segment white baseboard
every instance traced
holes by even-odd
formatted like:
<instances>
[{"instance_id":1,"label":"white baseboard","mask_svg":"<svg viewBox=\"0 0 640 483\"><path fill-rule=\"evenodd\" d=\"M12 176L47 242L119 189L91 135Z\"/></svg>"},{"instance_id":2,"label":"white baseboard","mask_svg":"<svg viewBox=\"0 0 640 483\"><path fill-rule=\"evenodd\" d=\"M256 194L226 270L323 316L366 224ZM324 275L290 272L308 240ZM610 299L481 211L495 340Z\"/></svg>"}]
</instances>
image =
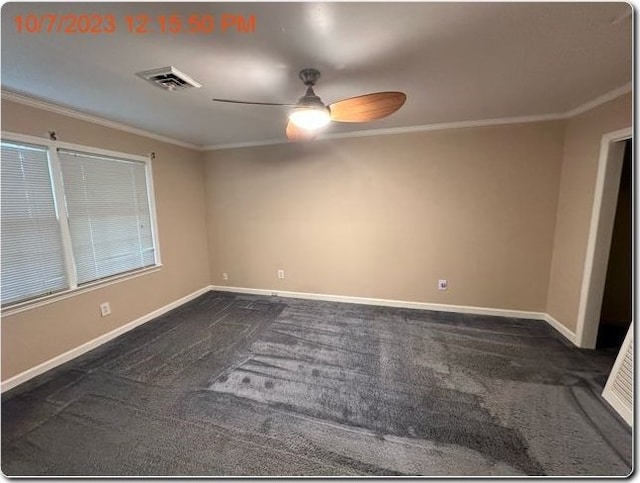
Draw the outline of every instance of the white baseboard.
<instances>
[{"instance_id":1,"label":"white baseboard","mask_svg":"<svg viewBox=\"0 0 640 483\"><path fill-rule=\"evenodd\" d=\"M7 391L47 371L81 355L113 339L120 335L194 299L210 290L209 285L183 297L160 308L137 319L70 350L6 380L1 382L0 387L1 392Z\"/></svg>"},{"instance_id":2,"label":"white baseboard","mask_svg":"<svg viewBox=\"0 0 640 483\"><path fill-rule=\"evenodd\" d=\"M448 312L495 316L537 320L545 321L566 338L573 344L577 346L575 333L568 329L547 313L472 306L453 305L360 297L275 290L211 285L196 291L116 329L81 345L6 380L1 383L0 388L1 392L7 391L43 373L91 350L138 326L143 324L211 290L260 295L284 297L368 305Z\"/></svg>"},{"instance_id":3,"label":"white baseboard","mask_svg":"<svg viewBox=\"0 0 640 483\"><path fill-rule=\"evenodd\" d=\"M544 320L574 345L579 346L577 342L576 335L574 332L567 328L557 320L549 314L545 312L543 320Z\"/></svg>"},{"instance_id":4,"label":"white baseboard","mask_svg":"<svg viewBox=\"0 0 640 483\"><path fill-rule=\"evenodd\" d=\"M284 297L360 304L414 309L496 316L545 321L573 344L577 346L575 334L547 313L541 312L513 310L472 306L453 305L383 299L309 293L227 286L211 285L210 290L272 296L274 295Z\"/></svg>"},{"instance_id":5,"label":"white baseboard","mask_svg":"<svg viewBox=\"0 0 640 483\"><path fill-rule=\"evenodd\" d=\"M431 303L372 298L300 292L294 292L278 290L258 289L227 286L210 286L211 290L231 292L283 297L348 303L425 310L450 312L518 318L524 319L545 320L546 314L541 312L510 310L506 309Z\"/></svg>"}]
</instances>

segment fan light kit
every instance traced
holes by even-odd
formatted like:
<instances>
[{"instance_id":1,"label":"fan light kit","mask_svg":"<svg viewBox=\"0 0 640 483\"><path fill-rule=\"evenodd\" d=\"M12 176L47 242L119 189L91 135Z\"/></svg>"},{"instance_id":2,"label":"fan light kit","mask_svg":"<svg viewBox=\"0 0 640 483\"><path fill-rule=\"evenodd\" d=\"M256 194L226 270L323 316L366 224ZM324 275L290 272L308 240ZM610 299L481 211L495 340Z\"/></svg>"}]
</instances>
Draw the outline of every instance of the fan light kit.
<instances>
[{"instance_id":1,"label":"fan light kit","mask_svg":"<svg viewBox=\"0 0 640 483\"><path fill-rule=\"evenodd\" d=\"M307 130L317 130L327 125L332 120L329 112L326 108L306 107L293 108L295 109L289 114L289 120L298 127Z\"/></svg>"},{"instance_id":2,"label":"fan light kit","mask_svg":"<svg viewBox=\"0 0 640 483\"><path fill-rule=\"evenodd\" d=\"M318 132L332 121L343 122L366 122L383 118L398 110L405 103L406 95L401 92L378 92L345 99L326 106L314 92L313 88L320 76L320 72L312 68L300 70L299 77L307 87L305 95L300 98L296 104L285 104L265 102L254 102L214 98L212 101L230 103L254 105L292 107L286 129L286 134L289 139L295 141L313 139Z\"/></svg>"}]
</instances>

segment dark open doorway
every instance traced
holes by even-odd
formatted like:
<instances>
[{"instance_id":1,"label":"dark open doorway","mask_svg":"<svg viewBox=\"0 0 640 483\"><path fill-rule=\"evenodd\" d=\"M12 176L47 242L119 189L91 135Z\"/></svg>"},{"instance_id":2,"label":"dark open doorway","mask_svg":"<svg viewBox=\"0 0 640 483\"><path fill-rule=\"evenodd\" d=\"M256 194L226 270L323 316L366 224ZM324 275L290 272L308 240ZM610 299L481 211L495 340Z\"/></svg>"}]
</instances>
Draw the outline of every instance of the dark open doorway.
<instances>
[{"instance_id":1,"label":"dark open doorway","mask_svg":"<svg viewBox=\"0 0 640 483\"><path fill-rule=\"evenodd\" d=\"M632 278L633 274L632 259L632 202L632 139L625 142L624 156L610 251L596 346L599 349L609 349L617 352L621 346L632 319Z\"/></svg>"}]
</instances>

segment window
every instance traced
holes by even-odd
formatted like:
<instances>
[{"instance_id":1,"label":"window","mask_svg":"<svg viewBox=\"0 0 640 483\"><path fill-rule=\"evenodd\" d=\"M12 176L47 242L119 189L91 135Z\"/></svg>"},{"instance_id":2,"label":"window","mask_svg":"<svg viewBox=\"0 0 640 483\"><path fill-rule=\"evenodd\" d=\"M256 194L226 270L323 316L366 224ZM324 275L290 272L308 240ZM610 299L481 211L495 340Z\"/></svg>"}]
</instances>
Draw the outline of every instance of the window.
<instances>
[{"instance_id":1,"label":"window","mask_svg":"<svg viewBox=\"0 0 640 483\"><path fill-rule=\"evenodd\" d=\"M52 142L33 143L10 139L2 139L0 168L1 184L1 299L4 306L51 294L75 289L104 279L159 265L149 163L148 159Z\"/></svg>"},{"instance_id":2,"label":"window","mask_svg":"<svg viewBox=\"0 0 640 483\"><path fill-rule=\"evenodd\" d=\"M139 268L155 265L155 256L147 189L145 163L103 157L77 152L60 150L58 154L62 170L69 226L78 281L81 284Z\"/></svg>"},{"instance_id":3,"label":"window","mask_svg":"<svg viewBox=\"0 0 640 483\"><path fill-rule=\"evenodd\" d=\"M60 226L53 193L47 148L39 146L14 144L2 142L0 170L1 184L1 288L2 304L10 303L48 293L64 290L67 286Z\"/></svg>"}]
</instances>

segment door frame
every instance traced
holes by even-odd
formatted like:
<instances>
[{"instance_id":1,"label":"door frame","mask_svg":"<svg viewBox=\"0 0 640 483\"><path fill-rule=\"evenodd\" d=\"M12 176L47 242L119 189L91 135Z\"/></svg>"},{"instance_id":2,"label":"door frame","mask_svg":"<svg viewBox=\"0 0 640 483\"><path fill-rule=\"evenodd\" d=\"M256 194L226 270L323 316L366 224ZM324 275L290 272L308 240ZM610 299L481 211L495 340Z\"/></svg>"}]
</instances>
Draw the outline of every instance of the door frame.
<instances>
[{"instance_id":1,"label":"door frame","mask_svg":"<svg viewBox=\"0 0 640 483\"><path fill-rule=\"evenodd\" d=\"M594 196L580 297L576 330L576 344L582 348L594 349L596 344L602 304L618 194L619 190L624 155L625 141L632 138L632 127L607 133L602 136Z\"/></svg>"}]
</instances>

